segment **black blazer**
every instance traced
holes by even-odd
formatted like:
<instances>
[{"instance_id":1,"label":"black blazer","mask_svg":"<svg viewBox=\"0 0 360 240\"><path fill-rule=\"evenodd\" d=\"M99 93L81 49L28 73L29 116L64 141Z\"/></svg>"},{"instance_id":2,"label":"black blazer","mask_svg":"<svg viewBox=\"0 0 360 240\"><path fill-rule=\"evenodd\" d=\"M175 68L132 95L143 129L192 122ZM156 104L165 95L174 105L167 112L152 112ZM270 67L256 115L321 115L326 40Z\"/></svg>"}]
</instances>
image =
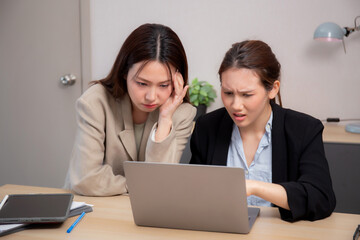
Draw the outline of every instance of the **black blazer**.
<instances>
[{"instance_id":1,"label":"black blazer","mask_svg":"<svg viewBox=\"0 0 360 240\"><path fill-rule=\"evenodd\" d=\"M333 191L331 178L327 161L325 155L322 137L323 126L320 121L308 115L291 110L282 108L275 104L271 104L273 113L272 136L272 181L283 186L287 193L288 203L291 210L289 211L279 207L280 214L282 219L288 221L294 221L302 219L313 220L321 219L330 216L334 209L336 204L335 195ZM198 118L191 139L191 146L192 157L189 164L226 165L228 150L231 138L233 122L225 108L221 108Z\"/></svg>"}]
</instances>

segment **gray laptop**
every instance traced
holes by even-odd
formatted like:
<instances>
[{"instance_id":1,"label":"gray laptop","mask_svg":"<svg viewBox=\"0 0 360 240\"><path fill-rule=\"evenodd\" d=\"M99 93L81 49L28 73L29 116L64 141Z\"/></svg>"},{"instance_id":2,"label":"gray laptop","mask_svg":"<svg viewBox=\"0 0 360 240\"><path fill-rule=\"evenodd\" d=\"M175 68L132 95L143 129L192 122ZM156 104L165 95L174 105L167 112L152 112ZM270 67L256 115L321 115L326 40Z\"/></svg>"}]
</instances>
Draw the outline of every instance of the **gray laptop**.
<instances>
[{"instance_id":1,"label":"gray laptop","mask_svg":"<svg viewBox=\"0 0 360 240\"><path fill-rule=\"evenodd\" d=\"M154 163L142 162L124 162L125 171L135 225L170 228L237 233L248 233L260 211L260 208L248 208L246 195L244 169L240 168L236 168L220 166Z\"/></svg>"}]
</instances>

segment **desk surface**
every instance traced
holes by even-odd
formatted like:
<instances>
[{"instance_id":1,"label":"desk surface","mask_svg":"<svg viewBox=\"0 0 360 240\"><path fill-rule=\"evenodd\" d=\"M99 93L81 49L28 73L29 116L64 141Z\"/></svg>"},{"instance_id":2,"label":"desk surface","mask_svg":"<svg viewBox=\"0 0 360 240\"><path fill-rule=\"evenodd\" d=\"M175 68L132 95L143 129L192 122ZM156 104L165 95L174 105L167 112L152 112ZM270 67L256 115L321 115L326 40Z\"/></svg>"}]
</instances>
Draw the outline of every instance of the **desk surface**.
<instances>
[{"instance_id":1,"label":"desk surface","mask_svg":"<svg viewBox=\"0 0 360 240\"><path fill-rule=\"evenodd\" d=\"M289 240L294 239L352 239L353 234L358 224L360 224L360 215L351 214L333 213L329 218L313 222L307 221L300 221L293 223L289 223L281 220L277 208L262 207L260 214L253 227L250 233L246 235L198 231L182 230L160 228L142 227L136 226L133 221L130 203L128 196L101 197L87 197L75 195L74 201L83 201L94 205L93 212L87 214L70 234L66 233L67 228L74 222L75 218L71 218L66 221L58 228L46 229L31 229L25 230L1 237L1 240L10 239L48 239L84 239L88 240L95 239L127 239L155 239L159 240L164 239L204 239L208 240L217 239L274 239L278 240L283 239ZM7 194L34 193L54 193L65 192L65 190L60 189L36 187L13 185L4 185L0 187L0 200Z\"/></svg>"},{"instance_id":2,"label":"desk surface","mask_svg":"<svg viewBox=\"0 0 360 240\"><path fill-rule=\"evenodd\" d=\"M323 140L326 143L333 143L360 144L360 134L352 133L348 132L345 130L345 126L344 124L334 123L324 123Z\"/></svg>"}]
</instances>

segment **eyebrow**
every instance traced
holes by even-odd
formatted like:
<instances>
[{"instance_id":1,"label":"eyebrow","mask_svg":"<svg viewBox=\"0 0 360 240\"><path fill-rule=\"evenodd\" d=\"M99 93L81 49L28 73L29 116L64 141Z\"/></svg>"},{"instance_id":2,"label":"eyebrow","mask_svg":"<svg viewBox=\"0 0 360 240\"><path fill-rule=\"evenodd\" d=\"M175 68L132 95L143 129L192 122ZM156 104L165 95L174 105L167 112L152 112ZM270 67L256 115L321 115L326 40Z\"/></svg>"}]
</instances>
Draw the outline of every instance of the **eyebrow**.
<instances>
[{"instance_id":1,"label":"eyebrow","mask_svg":"<svg viewBox=\"0 0 360 240\"><path fill-rule=\"evenodd\" d=\"M149 83L152 82L139 76L136 77L136 78L145 82ZM171 79L167 79L169 80L165 80L159 83L161 84L169 82L171 82Z\"/></svg>"},{"instance_id":2,"label":"eyebrow","mask_svg":"<svg viewBox=\"0 0 360 240\"><path fill-rule=\"evenodd\" d=\"M243 90L237 91L235 92L242 93L247 93L255 91L255 89L251 89L247 90ZM229 91L234 92L234 90L226 88L222 86L221 88L225 91Z\"/></svg>"}]
</instances>

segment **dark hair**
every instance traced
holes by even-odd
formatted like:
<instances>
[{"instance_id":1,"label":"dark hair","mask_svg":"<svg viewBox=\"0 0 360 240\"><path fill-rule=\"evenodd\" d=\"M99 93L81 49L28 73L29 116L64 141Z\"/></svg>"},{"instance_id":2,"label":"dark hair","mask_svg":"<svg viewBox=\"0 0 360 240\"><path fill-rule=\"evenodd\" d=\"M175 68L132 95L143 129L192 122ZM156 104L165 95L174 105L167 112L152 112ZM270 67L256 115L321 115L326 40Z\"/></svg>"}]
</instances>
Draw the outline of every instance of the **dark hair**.
<instances>
[{"instance_id":1,"label":"dark hair","mask_svg":"<svg viewBox=\"0 0 360 240\"><path fill-rule=\"evenodd\" d=\"M281 66L276 57L269 46L265 43L261 41L257 40L249 40L233 44L231 48L227 52L221 64L218 72L221 80L221 74L227 70L231 68L244 68L252 70L257 74L266 90L269 91L273 88L273 85L276 80L280 80L280 74ZM277 96L279 101L280 106L282 106L281 96L279 91ZM275 99L270 100L275 103Z\"/></svg>"},{"instance_id":2,"label":"dark hair","mask_svg":"<svg viewBox=\"0 0 360 240\"><path fill-rule=\"evenodd\" d=\"M115 98L119 98L129 91L127 89L126 77L130 68L136 63L144 61L144 64L139 69L140 72L146 64L151 61L157 61L166 65L171 75L170 65L183 75L184 82L184 86L187 85L188 79L188 69L187 58L182 43L177 35L173 30L166 26L158 24L143 24L136 29L127 37L120 50L110 73L103 79L95 82L103 85ZM187 94L184 98L184 102L190 102Z\"/></svg>"}]
</instances>

